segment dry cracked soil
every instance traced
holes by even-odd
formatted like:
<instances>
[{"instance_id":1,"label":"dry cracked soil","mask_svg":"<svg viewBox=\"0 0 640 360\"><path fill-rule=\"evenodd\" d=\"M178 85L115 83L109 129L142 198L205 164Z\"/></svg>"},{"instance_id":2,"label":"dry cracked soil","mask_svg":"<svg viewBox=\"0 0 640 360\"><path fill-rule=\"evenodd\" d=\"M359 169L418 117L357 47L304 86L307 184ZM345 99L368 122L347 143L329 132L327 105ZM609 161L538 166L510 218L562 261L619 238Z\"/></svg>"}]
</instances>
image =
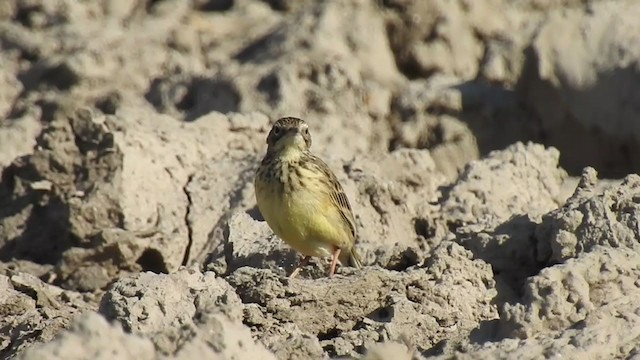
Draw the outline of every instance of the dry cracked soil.
<instances>
[{"instance_id":1,"label":"dry cracked soil","mask_svg":"<svg viewBox=\"0 0 640 360\"><path fill-rule=\"evenodd\" d=\"M640 359L640 175L640 45L640 3L636 0L322 0L2 0L0 8L0 359L461 359L521 358ZM328 259L315 259L295 280L285 277L300 257L274 236L256 208L252 178L266 147L265 138L272 122L285 115L307 119L313 138L313 151L325 159L341 181L354 209L363 269L340 267L336 277L324 277Z\"/></svg>"}]
</instances>

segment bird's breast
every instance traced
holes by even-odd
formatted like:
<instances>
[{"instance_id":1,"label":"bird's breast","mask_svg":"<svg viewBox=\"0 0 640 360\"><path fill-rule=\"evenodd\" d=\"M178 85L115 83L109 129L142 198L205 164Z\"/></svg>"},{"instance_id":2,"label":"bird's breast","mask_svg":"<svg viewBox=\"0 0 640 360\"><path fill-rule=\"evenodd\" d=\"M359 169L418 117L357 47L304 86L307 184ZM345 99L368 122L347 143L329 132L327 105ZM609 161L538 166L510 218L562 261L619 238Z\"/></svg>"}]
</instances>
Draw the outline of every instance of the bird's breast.
<instances>
[{"instance_id":1,"label":"bird's breast","mask_svg":"<svg viewBox=\"0 0 640 360\"><path fill-rule=\"evenodd\" d=\"M261 213L274 232L292 247L304 254L314 256L325 256L330 254L334 245L339 246L349 238L342 224L338 211L331 201L326 188L326 183L322 181L322 175L300 164L282 163L279 171L280 177L273 178L269 181L256 181L256 197Z\"/></svg>"}]
</instances>

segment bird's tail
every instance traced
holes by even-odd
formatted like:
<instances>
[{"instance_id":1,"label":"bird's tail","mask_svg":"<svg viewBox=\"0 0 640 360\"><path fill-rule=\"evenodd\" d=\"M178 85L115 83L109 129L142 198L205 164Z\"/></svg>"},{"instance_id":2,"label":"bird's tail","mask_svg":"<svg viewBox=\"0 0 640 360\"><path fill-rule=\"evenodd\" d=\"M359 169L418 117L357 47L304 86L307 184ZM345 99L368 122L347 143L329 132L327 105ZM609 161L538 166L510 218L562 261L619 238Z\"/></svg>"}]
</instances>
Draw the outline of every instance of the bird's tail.
<instances>
[{"instance_id":1,"label":"bird's tail","mask_svg":"<svg viewBox=\"0 0 640 360\"><path fill-rule=\"evenodd\" d=\"M356 247L352 247L350 251L349 262L350 265L354 267L359 269L363 267L363 265L362 260L360 256L357 252L355 248Z\"/></svg>"}]
</instances>

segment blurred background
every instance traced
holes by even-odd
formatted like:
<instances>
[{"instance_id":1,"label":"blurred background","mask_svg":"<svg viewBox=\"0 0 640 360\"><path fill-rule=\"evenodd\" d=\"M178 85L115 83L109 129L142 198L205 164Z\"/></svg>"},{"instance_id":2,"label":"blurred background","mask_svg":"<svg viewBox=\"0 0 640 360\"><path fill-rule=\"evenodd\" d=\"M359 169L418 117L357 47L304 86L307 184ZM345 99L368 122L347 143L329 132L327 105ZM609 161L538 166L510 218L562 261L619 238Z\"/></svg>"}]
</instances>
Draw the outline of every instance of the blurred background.
<instances>
[{"instance_id":1,"label":"blurred background","mask_svg":"<svg viewBox=\"0 0 640 360\"><path fill-rule=\"evenodd\" d=\"M192 122L211 112L230 113L261 112L273 120L282 115L300 116L311 122L317 143L331 149L334 156L347 158L364 152L385 152L400 148L429 149L441 171L453 177L466 162L518 141L534 141L559 148L562 167L575 176L587 165L594 166L602 177L617 178L640 170L636 157L640 136L639 7L636 1L520 0L455 1L441 0L356 0L352 1L250 0L153 0L141 1L4 0L0 5L0 168L8 165L16 156L29 152L42 126L80 107L89 107L110 115L128 107L144 108L150 114L167 114L177 121Z\"/></svg>"}]
</instances>

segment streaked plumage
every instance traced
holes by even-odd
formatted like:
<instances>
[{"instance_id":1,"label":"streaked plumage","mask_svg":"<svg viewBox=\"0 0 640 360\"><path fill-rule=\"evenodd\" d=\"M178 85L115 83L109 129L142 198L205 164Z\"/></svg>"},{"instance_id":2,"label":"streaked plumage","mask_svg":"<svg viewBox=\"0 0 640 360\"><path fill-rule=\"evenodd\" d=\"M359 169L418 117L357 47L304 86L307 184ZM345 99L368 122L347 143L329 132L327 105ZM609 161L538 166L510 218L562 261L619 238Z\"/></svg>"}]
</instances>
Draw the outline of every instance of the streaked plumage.
<instances>
[{"instance_id":1,"label":"streaked plumage","mask_svg":"<svg viewBox=\"0 0 640 360\"><path fill-rule=\"evenodd\" d=\"M361 268L360 258L354 248L356 237L355 223L351 207L342 187L333 173L323 161L309 151L311 140L306 123L300 119L288 117L278 120L272 128L267 138L268 149L256 174L255 183L256 201L263 216L276 235L306 257L290 276L294 277L311 256L321 257L330 256L334 258L328 275L333 275L336 261Z\"/></svg>"}]
</instances>

